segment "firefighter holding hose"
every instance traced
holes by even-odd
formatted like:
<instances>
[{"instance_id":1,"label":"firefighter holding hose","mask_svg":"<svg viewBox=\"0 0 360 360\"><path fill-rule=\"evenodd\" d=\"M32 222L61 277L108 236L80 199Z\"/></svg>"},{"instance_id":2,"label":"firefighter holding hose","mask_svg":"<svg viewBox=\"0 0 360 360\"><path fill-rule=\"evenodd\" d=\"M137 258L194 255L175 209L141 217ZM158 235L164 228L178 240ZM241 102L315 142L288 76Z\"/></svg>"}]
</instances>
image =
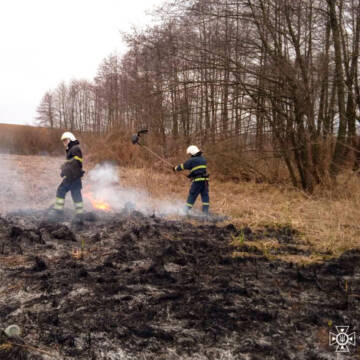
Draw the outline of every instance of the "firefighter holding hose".
<instances>
[{"instance_id":1,"label":"firefighter holding hose","mask_svg":"<svg viewBox=\"0 0 360 360\"><path fill-rule=\"evenodd\" d=\"M63 179L57 190L55 203L51 209L49 218L56 219L63 217L63 213L66 195L70 190L74 205L76 214L74 220L75 223L82 223L83 207L83 202L81 190L82 188L82 183L81 179L84 173L82 166L83 159L79 141L76 138L71 132L66 132L62 134L61 139L66 149L66 162L61 167L61 176Z\"/></svg>"},{"instance_id":2,"label":"firefighter holding hose","mask_svg":"<svg viewBox=\"0 0 360 360\"><path fill-rule=\"evenodd\" d=\"M208 214L209 210L209 176L207 173L207 161L198 147L194 145L190 145L187 149L186 153L191 156L185 163L179 165L174 167L175 172L184 170L188 170L191 172L188 176L192 181L187 201L186 208L187 213L190 209L191 210L199 194L201 195L202 203L202 210L204 214Z\"/></svg>"}]
</instances>

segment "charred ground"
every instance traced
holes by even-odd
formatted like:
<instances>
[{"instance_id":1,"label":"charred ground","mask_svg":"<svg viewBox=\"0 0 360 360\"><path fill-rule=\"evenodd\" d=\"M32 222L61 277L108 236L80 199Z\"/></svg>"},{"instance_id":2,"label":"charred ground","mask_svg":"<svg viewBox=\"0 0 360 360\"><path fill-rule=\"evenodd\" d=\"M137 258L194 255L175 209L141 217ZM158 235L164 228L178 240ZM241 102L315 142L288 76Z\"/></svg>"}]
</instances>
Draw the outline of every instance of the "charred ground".
<instances>
[{"instance_id":1,"label":"charred ground","mask_svg":"<svg viewBox=\"0 0 360 360\"><path fill-rule=\"evenodd\" d=\"M143 216L140 212L89 215L83 228L73 228L69 222L53 223L43 221L44 212L14 213L0 219L0 324L3 329L10 324L18 324L22 330L22 339L8 340L4 334L0 334L0 359L281 359L333 359L335 349L328 347L328 334L333 325L350 325L354 330L359 329L360 251L348 251L339 258L307 266L296 265L273 258L257 247L248 245L268 237L278 242L277 252L284 251L308 255L299 242L296 231L290 228L270 228L253 232L250 228L237 229L232 225L223 226ZM29 344L45 352L29 349ZM240 239L239 244L234 247L234 239Z\"/></svg>"}]
</instances>

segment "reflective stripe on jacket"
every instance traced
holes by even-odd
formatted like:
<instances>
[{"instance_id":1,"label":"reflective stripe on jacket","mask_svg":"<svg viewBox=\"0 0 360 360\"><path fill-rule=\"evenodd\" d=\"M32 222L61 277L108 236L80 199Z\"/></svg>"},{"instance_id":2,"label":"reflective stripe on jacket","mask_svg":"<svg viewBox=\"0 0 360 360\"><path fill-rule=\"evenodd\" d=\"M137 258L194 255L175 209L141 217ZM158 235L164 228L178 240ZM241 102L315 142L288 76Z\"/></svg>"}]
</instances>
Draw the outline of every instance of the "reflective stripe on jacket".
<instances>
[{"instance_id":1,"label":"reflective stripe on jacket","mask_svg":"<svg viewBox=\"0 0 360 360\"><path fill-rule=\"evenodd\" d=\"M176 170L177 171L188 170L190 171L189 178L193 179L196 181L203 181L208 180L207 177L207 162L205 158L200 151L199 153L193 156L184 163L179 165L175 168Z\"/></svg>"},{"instance_id":2,"label":"reflective stripe on jacket","mask_svg":"<svg viewBox=\"0 0 360 360\"><path fill-rule=\"evenodd\" d=\"M67 161L62 165L61 170L61 176L65 178L70 181L74 181L82 177L84 172L82 170L82 164L83 160L81 151L79 141L71 141L68 146L66 150L66 157Z\"/></svg>"}]
</instances>

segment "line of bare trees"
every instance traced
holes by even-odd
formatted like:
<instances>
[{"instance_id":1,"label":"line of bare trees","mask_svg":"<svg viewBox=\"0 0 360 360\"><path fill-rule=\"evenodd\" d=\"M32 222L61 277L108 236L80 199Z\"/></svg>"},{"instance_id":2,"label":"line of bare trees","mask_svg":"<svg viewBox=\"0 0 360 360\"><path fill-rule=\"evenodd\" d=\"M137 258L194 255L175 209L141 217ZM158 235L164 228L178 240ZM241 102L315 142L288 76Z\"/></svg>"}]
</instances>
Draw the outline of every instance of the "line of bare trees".
<instances>
[{"instance_id":1,"label":"line of bare trees","mask_svg":"<svg viewBox=\"0 0 360 360\"><path fill-rule=\"evenodd\" d=\"M358 71L360 31L360 0L173 0L157 11L158 24L143 31L135 31L123 36L130 49L124 57L112 55L103 60L94 81L72 81L69 85L61 84L56 89L45 94L38 109L38 119L42 125L85 131L107 132L116 129L148 127L158 134L159 141L165 146L169 139L185 138L189 142L195 139L202 145L232 138L238 146L244 146L244 138L251 139L259 153L270 144L272 150L281 155L287 167L293 184L311 192L316 184L325 182L335 176L344 165L354 165L359 147L357 133L360 109L360 92Z\"/></svg>"}]
</instances>

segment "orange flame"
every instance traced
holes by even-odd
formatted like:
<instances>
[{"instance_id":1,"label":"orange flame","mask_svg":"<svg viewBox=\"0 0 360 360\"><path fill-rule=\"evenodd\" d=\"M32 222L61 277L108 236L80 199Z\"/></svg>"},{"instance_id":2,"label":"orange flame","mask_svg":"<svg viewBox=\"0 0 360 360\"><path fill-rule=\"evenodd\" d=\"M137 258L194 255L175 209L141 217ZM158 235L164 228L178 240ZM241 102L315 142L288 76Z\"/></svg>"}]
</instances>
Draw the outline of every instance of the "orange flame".
<instances>
[{"instance_id":1,"label":"orange flame","mask_svg":"<svg viewBox=\"0 0 360 360\"><path fill-rule=\"evenodd\" d=\"M86 198L89 200L94 208L100 210L107 212L111 211L111 208L109 204L108 203L101 200L95 199L91 193L85 193L84 196Z\"/></svg>"}]
</instances>

